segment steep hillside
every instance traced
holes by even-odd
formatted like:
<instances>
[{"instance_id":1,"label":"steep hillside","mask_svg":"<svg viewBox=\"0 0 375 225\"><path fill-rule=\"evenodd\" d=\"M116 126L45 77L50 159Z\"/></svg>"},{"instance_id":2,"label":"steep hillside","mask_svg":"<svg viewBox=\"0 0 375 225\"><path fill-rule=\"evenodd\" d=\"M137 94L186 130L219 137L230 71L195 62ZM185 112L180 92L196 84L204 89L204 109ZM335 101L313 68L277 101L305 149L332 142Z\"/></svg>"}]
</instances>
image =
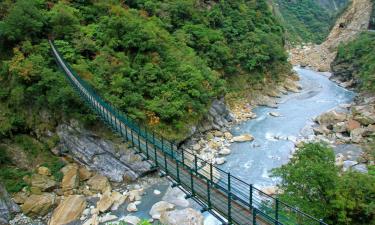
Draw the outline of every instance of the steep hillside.
<instances>
[{"instance_id":1,"label":"steep hillside","mask_svg":"<svg viewBox=\"0 0 375 225\"><path fill-rule=\"evenodd\" d=\"M338 46L342 43L346 43L353 39L363 31L368 29L370 19L372 10L372 4L371 0L353 0L352 4L349 6L336 22L325 42L319 45L310 45L299 48L292 49L290 59L293 65L307 65L319 71L330 71L330 66L336 55Z\"/></svg>"},{"instance_id":2,"label":"steep hillside","mask_svg":"<svg viewBox=\"0 0 375 225\"><path fill-rule=\"evenodd\" d=\"M325 39L337 16L348 4L349 0L321 0L319 1L313 0L293 1L287 0L274 0L274 10L283 22L286 29L286 35L290 43L310 42L319 43Z\"/></svg>"}]
</instances>

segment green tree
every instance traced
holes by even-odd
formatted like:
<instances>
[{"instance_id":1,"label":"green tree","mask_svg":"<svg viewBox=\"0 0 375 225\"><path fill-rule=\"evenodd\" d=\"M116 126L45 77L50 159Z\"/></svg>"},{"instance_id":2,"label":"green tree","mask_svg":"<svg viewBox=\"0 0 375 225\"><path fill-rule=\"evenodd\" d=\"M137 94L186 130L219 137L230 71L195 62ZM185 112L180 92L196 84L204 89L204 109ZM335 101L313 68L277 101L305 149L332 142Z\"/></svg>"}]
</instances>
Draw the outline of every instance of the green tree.
<instances>
[{"instance_id":1,"label":"green tree","mask_svg":"<svg viewBox=\"0 0 375 225\"><path fill-rule=\"evenodd\" d=\"M280 199L305 211L318 218L322 218L326 223L338 225L348 225L375 224L375 176L352 171L345 172L341 175L338 168L335 165L335 157L332 149L323 144L310 143L305 145L297 151L289 163L279 168L273 170L273 175L281 178L280 188L283 190L283 194L279 195ZM306 220L301 222L308 223Z\"/></svg>"},{"instance_id":2,"label":"green tree","mask_svg":"<svg viewBox=\"0 0 375 225\"><path fill-rule=\"evenodd\" d=\"M52 28L52 32L55 38L60 39L64 39L69 40L73 34L74 34L78 31L80 19L79 18L79 12L80 11L75 8L71 7L65 3L63 3L59 2L58 4L54 5L54 6L50 12L49 10L49 23Z\"/></svg>"},{"instance_id":3,"label":"green tree","mask_svg":"<svg viewBox=\"0 0 375 225\"><path fill-rule=\"evenodd\" d=\"M273 171L273 175L281 178L280 188L285 192L279 197L283 200L319 218L326 218L332 211L331 201L333 200L333 195L335 192L338 180L338 170L334 164L335 158L333 150L322 144L306 144L304 147L298 150L289 163Z\"/></svg>"},{"instance_id":4,"label":"green tree","mask_svg":"<svg viewBox=\"0 0 375 225\"><path fill-rule=\"evenodd\" d=\"M0 22L0 40L11 41L15 42L30 39L40 38L44 30L47 19L46 16L46 11L43 9L44 5L44 0L35 0L31 1L27 0L19 0L12 6L4 20Z\"/></svg>"}]
</instances>

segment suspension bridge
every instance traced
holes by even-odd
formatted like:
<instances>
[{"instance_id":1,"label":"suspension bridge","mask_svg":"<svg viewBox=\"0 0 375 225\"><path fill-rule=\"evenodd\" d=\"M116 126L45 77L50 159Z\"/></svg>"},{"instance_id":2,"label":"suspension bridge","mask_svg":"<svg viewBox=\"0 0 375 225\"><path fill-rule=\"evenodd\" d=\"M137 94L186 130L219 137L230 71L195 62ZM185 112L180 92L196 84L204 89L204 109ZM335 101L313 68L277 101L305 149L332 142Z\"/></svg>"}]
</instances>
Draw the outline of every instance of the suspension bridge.
<instances>
[{"instance_id":1,"label":"suspension bridge","mask_svg":"<svg viewBox=\"0 0 375 225\"><path fill-rule=\"evenodd\" d=\"M155 169L159 169L161 173L172 180L173 186L177 186L183 190L186 194L186 198L192 198L202 206L202 211L208 211L219 219L225 224L254 225L315 225L327 225L327 224L283 202L276 198L265 193L251 184L249 184L208 162L201 159L191 152L180 149L172 142L168 141L131 119L97 94L94 89L75 72L64 59L52 41L49 40L53 55L57 63L63 71L70 84L84 101L113 131L119 135L135 149L143 158L151 163Z\"/></svg>"}]
</instances>

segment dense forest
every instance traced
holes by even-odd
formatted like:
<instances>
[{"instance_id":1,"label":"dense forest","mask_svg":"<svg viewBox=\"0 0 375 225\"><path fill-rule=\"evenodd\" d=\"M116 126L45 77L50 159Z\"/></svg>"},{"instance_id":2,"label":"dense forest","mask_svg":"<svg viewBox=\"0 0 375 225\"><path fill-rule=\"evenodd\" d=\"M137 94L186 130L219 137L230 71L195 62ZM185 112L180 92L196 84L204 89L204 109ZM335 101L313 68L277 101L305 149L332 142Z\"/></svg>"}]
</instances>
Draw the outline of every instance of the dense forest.
<instances>
[{"instance_id":1,"label":"dense forest","mask_svg":"<svg viewBox=\"0 0 375 225\"><path fill-rule=\"evenodd\" d=\"M274 0L274 12L282 20L286 30L286 36L289 42L293 44L304 42L320 43L325 39L329 32L337 17L346 7L350 2L347 0L319 0L321 1L311 0L294 1L288 0Z\"/></svg>"},{"instance_id":2,"label":"dense forest","mask_svg":"<svg viewBox=\"0 0 375 225\"><path fill-rule=\"evenodd\" d=\"M286 61L287 57L283 47L283 29L273 16L266 1L219 1L143 1L66 1L20 0L15 2L11 1L0 2L0 38L1 48L0 93L1 114L0 133L2 137L33 130L40 121L32 115L37 115L42 109L51 111L57 116L61 111L88 121L93 118L82 108L52 59L47 40L48 36L53 37L59 49L74 69L108 100L135 119L155 128L171 139L183 139L189 131L191 125L197 123L215 98L223 96L229 88L225 80L245 73L248 83L264 82L264 79L276 79L289 68Z\"/></svg>"}]
</instances>

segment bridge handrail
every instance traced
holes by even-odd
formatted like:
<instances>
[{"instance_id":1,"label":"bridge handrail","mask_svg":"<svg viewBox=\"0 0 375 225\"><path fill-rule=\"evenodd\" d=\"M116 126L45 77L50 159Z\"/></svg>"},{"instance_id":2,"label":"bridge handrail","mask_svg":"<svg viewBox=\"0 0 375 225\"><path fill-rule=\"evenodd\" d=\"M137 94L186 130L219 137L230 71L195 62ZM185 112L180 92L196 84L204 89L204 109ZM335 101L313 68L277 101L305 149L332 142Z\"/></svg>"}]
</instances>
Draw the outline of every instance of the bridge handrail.
<instances>
[{"instance_id":1,"label":"bridge handrail","mask_svg":"<svg viewBox=\"0 0 375 225\"><path fill-rule=\"evenodd\" d=\"M153 144L161 151L173 158L179 160L177 157L179 153L181 157L186 157L186 154L190 156L194 160L196 164L205 165L210 165L214 170L218 171L219 176L211 172L211 179L217 179L221 181L214 185L228 194L232 195L236 200L240 201L257 212L266 219L276 224L291 224L284 222L280 222L280 218L284 216L283 213L290 214L291 211L300 214L297 216L302 216L309 219L312 224L327 225L326 223L311 216L270 195L250 184L236 177L201 158L189 151L185 151L184 149L179 149L176 144L165 139L149 129L145 126L139 124L122 112L116 109L112 104L108 104L92 87L75 72L65 60L55 46L53 42L50 39L50 45L55 52L53 52L59 66L63 66L58 59L59 58L78 82L83 86L96 101L100 103L102 107L109 111L127 126L139 136ZM182 158L183 165L196 170L197 174L201 175L207 179L206 175L201 174L200 170L184 163ZM286 212L281 211L281 205L287 208ZM71 83L75 88L79 88L72 81ZM264 208L263 210L256 208L260 206ZM229 194L226 186L230 189ZM71 81L68 75L64 73L68 78ZM270 216L268 212L272 211Z\"/></svg>"}]
</instances>

